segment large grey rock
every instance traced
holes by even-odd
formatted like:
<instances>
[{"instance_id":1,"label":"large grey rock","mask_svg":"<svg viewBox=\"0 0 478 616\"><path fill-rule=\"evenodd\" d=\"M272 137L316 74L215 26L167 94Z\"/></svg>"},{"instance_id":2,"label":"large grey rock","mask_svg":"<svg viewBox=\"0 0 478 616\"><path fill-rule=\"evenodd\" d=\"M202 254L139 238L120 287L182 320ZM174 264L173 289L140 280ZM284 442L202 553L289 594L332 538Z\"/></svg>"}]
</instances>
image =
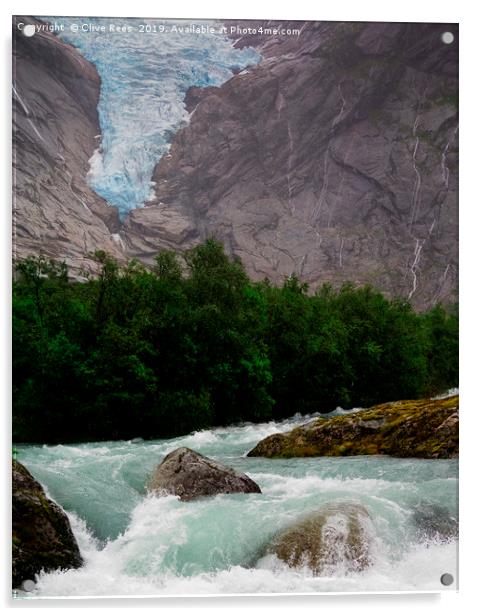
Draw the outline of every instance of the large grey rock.
<instances>
[{"instance_id":1,"label":"large grey rock","mask_svg":"<svg viewBox=\"0 0 478 616\"><path fill-rule=\"evenodd\" d=\"M285 26L300 29L300 36L242 35L236 45L255 45L264 58L259 64L237 74L220 87L192 88L185 100L191 115L189 124L175 135L169 153L158 162L153 175L156 195L147 208L131 212L124 224L124 239L129 253L145 260L152 259L152 247L160 245L179 251L214 234L231 253L241 258L249 274L258 279L266 277L277 283L295 271L314 288L324 282L371 283L391 296L407 297L419 308L456 299L458 245L457 184L457 31L454 25L446 25L456 36L454 44L446 46L441 39L443 24L330 23L290 22Z\"/></svg>"},{"instance_id":2,"label":"large grey rock","mask_svg":"<svg viewBox=\"0 0 478 616\"><path fill-rule=\"evenodd\" d=\"M94 270L95 266L86 254L101 248L119 259L124 258L117 234L120 224L117 209L112 207L89 187L86 176L90 167L89 161L99 143L100 131L97 109L100 90L100 79L95 67L74 48L50 32L42 32L28 38L17 29L17 23L38 24L39 20L29 17L13 17L13 126L14 166L13 185L14 196L13 243L14 258L20 258L41 253L48 257L63 260L69 265L74 275L78 276L80 269Z\"/></svg>"},{"instance_id":3,"label":"large grey rock","mask_svg":"<svg viewBox=\"0 0 478 616\"><path fill-rule=\"evenodd\" d=\"M13 589L20 587L24 581L31 580L42 570L49 571L59 569L79 568L83 562L76 540L72 532L67 516L59 506L46 497L44 490L25 467L18 462L14 461L12 467L12 576Z\"/></svg>"},{"instance_id":4,"label":"large grey rock","mask_svg":"<svg viewBox=\"0 0 478 616\"><path fill-rule=\"evenodd\" d=\"M459 529L457 516L451 515L448 509L435 504L425 503L421 503L413 510L412 519L416 529L418 539L424 541L449 541L457 538Z\"/></svg>"},{"instance_id":5,"label":"large grey rock","mask_svg":"<svg viewBox=\"0 0 478 616\"><path fill-rule=\"evenodd\" d=\"M370 565L371 520L367 510L361 505L350 502L339 502L327 504L277 535L266 551L275 555L292 568L309 567L316 576L333 574L339 568L344 572L361 571Z\"/></svg>"},{"instance_id":6,"label":"large grey rock","mask_svg":"<svg viewBox=\"0 0 478 616\"><path fill-rule=\"evenodd\" d=\"M211 496L216 494L247 493L260 493L261 491L258 485L246 475L238 472L198 453L188 448L182 447L168 454L156 469L148 485L148 491L170 493L180 496L181 500L191 500L205 496Z\"/></svg>"}]
</instances>

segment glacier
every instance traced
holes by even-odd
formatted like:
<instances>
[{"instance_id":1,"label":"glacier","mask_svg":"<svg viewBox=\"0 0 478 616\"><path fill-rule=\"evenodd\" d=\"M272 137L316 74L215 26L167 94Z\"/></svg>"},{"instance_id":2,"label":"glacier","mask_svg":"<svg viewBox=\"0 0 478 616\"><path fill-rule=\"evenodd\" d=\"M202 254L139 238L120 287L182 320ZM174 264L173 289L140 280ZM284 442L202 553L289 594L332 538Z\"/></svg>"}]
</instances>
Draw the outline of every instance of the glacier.
<instances>
[{"instance_id":1,"label":"glacier","mask_svg":"<svg viewBox=\"0 0 478 616\"><path fill-rule=\"evenodd\" d=\"M184 98L189 86L218 86L225 82L236 72L259 62L262 57L252 48L235 49L231 39L219 33L218 22L201 20L198 24L216 28L214 33L184 33L185 21L97 18L87 18L88 31L82 31L80 18L55 18L66 26L59 37L76 47L85 58L94 64L101 78L101 87L98 109L101 137L97 149L91 158L88 179L90 187L118 209L122 218L129 210L140 207L152 197L153 185L151 180L153 169L161 157L167 153L173 136L188 120L189 115L185 107ZM133 32L109 31L111 24L132 26ZM147 22L153 32L139 32L139 25ZM79 23L81 30L75 31Z\"/></svg>"}]
</instances>

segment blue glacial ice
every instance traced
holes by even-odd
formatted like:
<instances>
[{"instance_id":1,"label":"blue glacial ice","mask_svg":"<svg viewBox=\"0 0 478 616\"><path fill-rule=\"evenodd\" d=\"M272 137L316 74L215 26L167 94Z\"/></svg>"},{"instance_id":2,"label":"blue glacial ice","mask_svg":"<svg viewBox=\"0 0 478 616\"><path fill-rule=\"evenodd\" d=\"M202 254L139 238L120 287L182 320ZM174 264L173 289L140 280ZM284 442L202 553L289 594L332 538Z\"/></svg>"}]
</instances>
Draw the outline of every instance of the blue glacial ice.
<instances>
[{"instance_id":1,"label":"blue glacial ice","mask_svg":"<svg viewBox=\"0 0 478 616\"><path fill-rule=\"evenodd\" d=\"M216 86L226 82L238 70L259 62L261 57L253 48L235 49L231 40L219 33L198 34L174 32L146 33L135 31L128 33L104 32L71 32L71 24L85 23L109 27L111 23L137 26L145 20L132 19L90 18L54 18L65 24L65 31L59 36L79 49L83 56L95 65L101 78L101 89L98 107L101 135L97 149L91 159L88 179L91 187L111 204L117 206L122 217L130 210L141 206L151 198L153 186L151 179L154 166L168 150L172 135L188 121L188 113L185 108L184 97L189 86ZM164 27L170 30L173 25L187 27L187 22L148 19L147 23L160 29ZM195 22L218 27L217 22Z\"/></svg>"}]
</instances>

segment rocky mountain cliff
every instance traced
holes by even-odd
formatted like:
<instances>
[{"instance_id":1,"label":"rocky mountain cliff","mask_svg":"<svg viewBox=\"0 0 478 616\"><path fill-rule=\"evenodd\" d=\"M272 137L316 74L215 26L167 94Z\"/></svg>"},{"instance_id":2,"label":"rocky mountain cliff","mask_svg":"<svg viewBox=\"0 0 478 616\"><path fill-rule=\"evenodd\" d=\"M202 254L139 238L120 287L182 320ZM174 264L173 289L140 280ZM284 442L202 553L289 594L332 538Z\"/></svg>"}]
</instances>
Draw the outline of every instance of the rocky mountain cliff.
<instances>
[{"instance_id":1,"label":"rocky mountain cliff","mask_svg":"<svg viewBox=\"0 0 478 616\"><path fill-rule=\"evenodd\" d=\"M32 54L29 40L19 36L15 49L18 92L15 97L17 254L40 250L76 265L92 245L149 262L161 247L181 251L212 235L224 243L229 252L240 257L251 275L258 280L266 276L277 283L294 271L313 288L325 281L371 283L392 296L403 295L420 308L456 300L458 271L457 136L458 34L456 25L310 22L290 22L282 25L299 30L300 35L264 34L236 36L236 46L255 45L264 60L233 76L222 87L191 88L185 101L191 114L189 123L174 136L169 153L159 161L154 171L155 197L145 208L133 210L120 225L114 210L90 190L85 179L99 129L96 111L99 83L95 69L70 47L49 34L41 34L45 54ZM440 37L445 30L454 33L455 41L447 46ZM247 22L246 26L270 28L273 22Z\"/></svg>"},{"instance_id":2,"label":"rocky mountain cliff","mask_svg":"<svg viewBox=\"0 0 478 616\"><path fill-rule=\"evenodd\" d=\"M46 256L63 260L77 273L82 268L90 269L92 264L86 257L89 252L98 249L106 250L118 258L124 258L113 235L119 228L119 220L116 208L111 207L89 187L86 176L89 169L89 161L97 145L100 134L99 122L96 108L100 89L100 80L95 68L72 47L50 32L38 32L32 37L24 36L17 27L17 23L42 24L39 20L29 17L14 17L13 22L13 166L13 234L14 258L42 253Z\"/></svg>"},{"instance_id":3,"label":"rocky mountain cliff","mask_svg":"<svg viewBox=\"0 0 478 616\"><path fill-rule=\"evenodd\" d=\"M264 61L231 78L224 86L190 93L191 120L176 136L169 152L155 168L156 198L150 207L133 211L125 223L125 239L131 253L147 259L158 242L178 250L212 233L224 242L230 252L240 257L253 277L278 281L295 271L313 287L325 281L371 283L390 294L408 297L419 307L454 298L457 284L457 46L444 44L440 37L445 29L457 33L454 26L415 24L292 23L287 26L300 28L300 36L267 37L247 36L237 40L236 45L257 45Z\"/></svg>"}]
</instances>

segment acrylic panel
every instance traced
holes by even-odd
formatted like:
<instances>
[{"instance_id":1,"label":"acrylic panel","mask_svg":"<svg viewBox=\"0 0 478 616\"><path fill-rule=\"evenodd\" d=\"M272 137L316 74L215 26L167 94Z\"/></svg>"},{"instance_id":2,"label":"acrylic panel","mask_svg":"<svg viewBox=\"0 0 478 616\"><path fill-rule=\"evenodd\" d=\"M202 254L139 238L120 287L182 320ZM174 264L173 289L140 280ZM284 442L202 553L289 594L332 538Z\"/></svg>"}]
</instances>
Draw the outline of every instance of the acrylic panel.
<instances>
[{"instance_id":1,"label":"acrylic panel","mask_svg":"<svg viewBox=\"0 0 478 616\"><path fill-rule=\"evenodd\" d=\"M101 17L13 16L13 474L12 585L15 598L419 591L457 589L458 489L458 32L457 24L155 19Z\"/></svg>"}]
</instances>

